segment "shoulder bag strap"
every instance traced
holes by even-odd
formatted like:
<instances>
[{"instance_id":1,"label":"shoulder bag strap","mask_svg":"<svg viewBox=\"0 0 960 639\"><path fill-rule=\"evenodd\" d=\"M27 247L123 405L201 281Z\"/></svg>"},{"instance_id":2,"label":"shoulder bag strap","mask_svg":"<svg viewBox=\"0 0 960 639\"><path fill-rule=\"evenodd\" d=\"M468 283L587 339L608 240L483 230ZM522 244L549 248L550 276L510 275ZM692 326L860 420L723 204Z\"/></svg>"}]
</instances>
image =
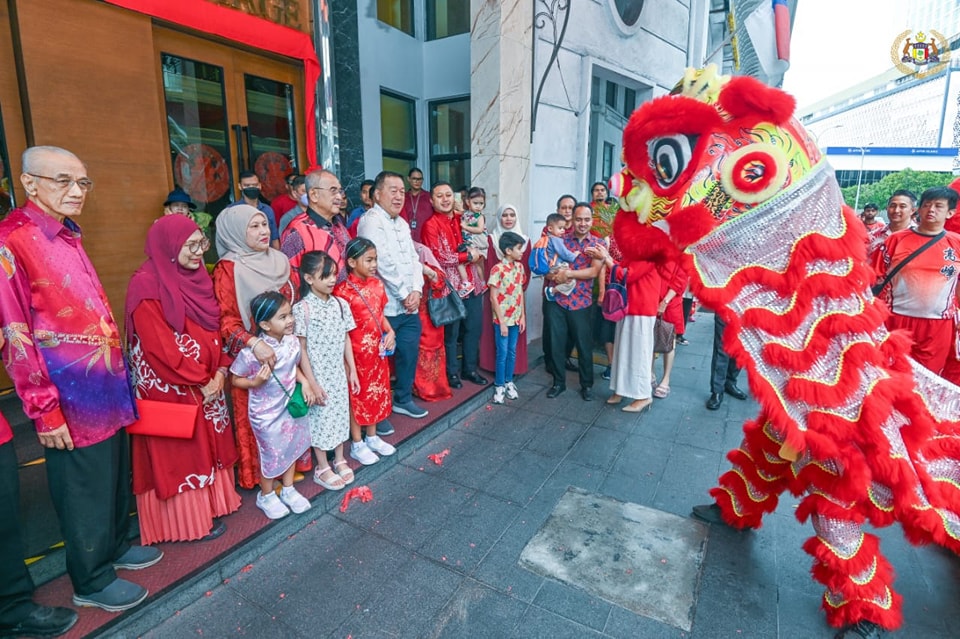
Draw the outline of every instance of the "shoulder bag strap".
<instances>
[{"instance_id":1,"label":"shoulder bag strap","mask_svg":"<svg viewBox=\"0 0 960 639\"><path fill-rule=\"evenodd\" d=\"M899 263L887 274L881 284L874 288L879 292L883 290L902 268L906 266L911 261L936 243L945 236L946 231L942 231L934 236Z\"/></svg>"}]
</instances>

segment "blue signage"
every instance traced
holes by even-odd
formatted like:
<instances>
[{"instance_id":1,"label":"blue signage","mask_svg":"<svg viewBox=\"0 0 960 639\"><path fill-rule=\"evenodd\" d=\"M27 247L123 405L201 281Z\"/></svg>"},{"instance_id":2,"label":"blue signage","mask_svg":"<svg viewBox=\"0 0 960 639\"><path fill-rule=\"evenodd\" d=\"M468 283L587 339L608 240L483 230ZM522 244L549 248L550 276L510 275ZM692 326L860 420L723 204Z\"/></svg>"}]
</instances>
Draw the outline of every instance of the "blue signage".
<instances>
[{"instance_id":1,"label":"blue signage","mask_svg":"<svg viewBox=\"0 0 960 639\"><path fill-rule=\"evenodd\" d=\"M893 156L947 156L952 157L958 155L958 149L947 147L889 147L867 146L862 147L850 146L842 147L826 147L826 156L853 156L870 155Z\"/></svg>"}]
</instances>

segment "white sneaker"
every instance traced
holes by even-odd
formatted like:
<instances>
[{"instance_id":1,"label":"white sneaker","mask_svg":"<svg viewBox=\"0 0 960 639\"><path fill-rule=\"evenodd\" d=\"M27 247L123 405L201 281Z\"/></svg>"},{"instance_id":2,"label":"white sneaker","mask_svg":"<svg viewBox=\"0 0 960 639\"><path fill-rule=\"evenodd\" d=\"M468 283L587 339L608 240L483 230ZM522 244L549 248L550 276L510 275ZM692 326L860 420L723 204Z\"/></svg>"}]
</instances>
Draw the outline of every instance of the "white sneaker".
<instances>
[{"instance_id":1,"label":"white sneaker","mask_svg":"<svg viewBox=\"0 0 960 639\"><path fill-rule=\"evenodd\" d=\"M504 404L505 398L505 390L504 386L496 386L492 401L495 404Z\"/></svg>"},{"instance_id":2,"label":"white sneaker","mask_svg":"<svg viewBox=\"0 0 960 639\"><path fill-rule=\"evenodd\" d=\"M515 385L512 381L505 384L505 390L506 398L512 400L516 400L519 396Z\"/></svg>"},{"instance_id":3,"label":"white sneaker","mask_svg":"<svg viewBox=\"0 0 960 639\"><path fill-rule=\"evenodd\" d=\"M280 501L288 507L294 514L300 514L310 509L311 505L310 501L300 494L294 486L282 487L279 497Z\"/></svg>"},{"instance_id":4,"label":"white sneaker","mask_svg":"<svg viewBox=\"0 0 960 639\"><path fill-rule=\"evenodd\" d=\"M396 451L395 447L381 439L379 436L368 437L365 440L367 447L381 456L392 456Z\"/></svg>"},{"instance_id":5,"label":"white sneaker","mask_svg":"<svg viewBox=\"0 0 960 639\"><path fill-rule=\"evenodd\" d=\"M268 518L273 519L279 519L289 514L289 510L287 507L273 491L265 495L258 492L256 500L257 507L263 511Z\"/></svg>"},{"instance_id":6,"label":"white sneaker","mask_svg":"<svg viewBox=\"0 0 960 639\"><path fill-rule=\"evenodd\" d=\"M351 457L364 465L371 465L376 463L379 461L379 457L368 447L367 443L362 441L360 442L352 442L350 453Z\"/></svg>"}]
</instances>

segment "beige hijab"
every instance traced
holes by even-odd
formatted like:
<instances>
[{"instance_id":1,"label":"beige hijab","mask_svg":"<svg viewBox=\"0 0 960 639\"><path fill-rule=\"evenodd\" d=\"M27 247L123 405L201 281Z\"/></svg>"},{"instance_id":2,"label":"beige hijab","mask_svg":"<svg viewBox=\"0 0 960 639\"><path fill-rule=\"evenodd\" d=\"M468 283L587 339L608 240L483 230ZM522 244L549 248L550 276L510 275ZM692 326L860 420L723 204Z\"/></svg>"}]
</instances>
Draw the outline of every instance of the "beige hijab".
<instances>
[{"instance_id":1,"label":"beige hijab","mask_svg":"<svg viewBox=\"0 0 960 639\"><path fill-rule=\"evenodd\" d=\"M244 204L225 209L218 215L216 223L216 248L221 260L234 262L235 293L241 317L248 332L252 330L249 306L254 297L266 291L278 291L290 280L290 264L288 258L278 250L269 247L265 251L252 249L246 242L247 229L253 218L258 215L266 219L265 215L254 207Z\"/></svg>"}]
</instances>

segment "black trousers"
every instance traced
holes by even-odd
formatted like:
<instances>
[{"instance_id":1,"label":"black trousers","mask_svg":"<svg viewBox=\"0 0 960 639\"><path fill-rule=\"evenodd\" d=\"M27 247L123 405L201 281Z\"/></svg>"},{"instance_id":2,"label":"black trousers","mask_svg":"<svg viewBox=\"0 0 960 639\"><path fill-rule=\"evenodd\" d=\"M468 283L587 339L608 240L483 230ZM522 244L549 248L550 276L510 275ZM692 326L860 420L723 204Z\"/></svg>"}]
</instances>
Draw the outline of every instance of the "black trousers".
<instances>
[{"instance_id":1,"label":"black trousers","mask_svg":"<svg viewBox=\"0 0 960 639\"><path fill-rule=\"evenodd\" d=\"M122 430L103 442L71 451L46 448L46 468L51 497L58 516L65 544L67 571L77 594L84 595L100 591L117 578L112 563L130 548L127 539L130 523L129 510L131 494L131 480L128 443L126 431Z\"/></svg>"},{"instance_id":2,"label":"black trousers","mask_svg":"<svg viewBox=\"0 0 960 639\"><path fill-rule=\"evenodd\" d=\"M593 387L594 377L592 351L593 347L592 332L592 311L590 307L573 311L567 310L555 302L545 301L543 306L545 333L545 338L550 342L549 351L549 370L553 376L555 385L565 386L565 369L566 347L568 341L572 341L578 352L578 366L579 380L582 388Z\"/></svg>"},{"instance_id":3,"label":"black trousers","mask_svg":"<svg viewBox=\"0 0 960 639\"><path fill-rule=\"evenodd\" d=\"M714 318L714 336L711 366L711 393L723 393L725 385L730 384L735 385L737 381L740 371L734 360L727 355L723 349L723 333L726 325L715 313Z\"/></svg>"},{"instance_id":4,"label":"black trousers","mask_svg":"<svg viewBox=\"0 0 960 639\"><path fill-rule=\"evenodd\" d=\"M23 546L18 517L19 497L19 483L17 459L12 441L0 446L0 625L15 625L28 616L36 605L32 601L34 585L24 562Z\"/></svg>"},{"instance_id":5,"label":"black trousers","mask_svg":"<svg viewBox=\"0 0 960 639\"><path fill-rule=\"evenodd\" d=\"M463 320L446 325L444 333L444 343L446 355L446 371L448 376L457 375L464 373L475 373L478 369L479 345L482 328L483 317L482 296L472 294L462 300L466 310L466 316ZM457 344L462 334L462 362L457 360Z\"/></svg>"},{"instance_id":6,"label":"black trousers","mask_svg":"<svg viewBox=\"0 0 960 639\"><path fill-rule=\"evenodd\" d=\"M559 375L553 371L553 359L551 353L551 341L549 337L549 327L546 321L547 312L546 308L548 304L557 304L554 302L549 302L545 296L541 295L542 305L542 316L544 320L542 329L541 342L544 354L545 369L547 373L555 377L563 377L565 374L565 368L561 369ZM573 340L568 337L565 342L564 351L565 358L571 358L573 350L575 346Z\"/></svg>"}]
</instances>

